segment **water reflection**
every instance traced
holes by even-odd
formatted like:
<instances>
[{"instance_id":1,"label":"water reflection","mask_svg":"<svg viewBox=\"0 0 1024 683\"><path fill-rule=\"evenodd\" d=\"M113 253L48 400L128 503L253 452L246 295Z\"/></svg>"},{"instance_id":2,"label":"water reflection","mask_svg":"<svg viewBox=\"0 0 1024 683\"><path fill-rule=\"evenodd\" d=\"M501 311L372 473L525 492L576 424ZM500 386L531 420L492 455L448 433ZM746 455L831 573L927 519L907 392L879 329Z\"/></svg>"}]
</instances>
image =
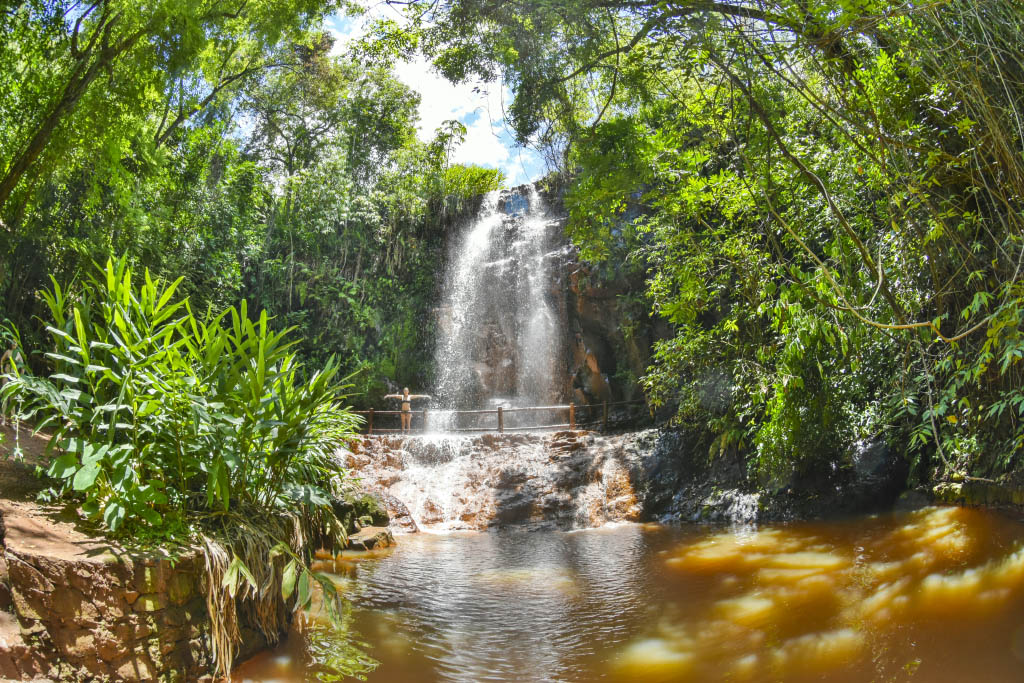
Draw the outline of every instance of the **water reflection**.
<instances>
[{"instance_id":1,"label":"water reflection","mask_svg":"<svg viewBox=\"0 0 1024 683\"><path fill-rule=\"evenodd\" d=\"M391 553L343 560L335 568L353 602L350 633L337 642L348 644L362 638L381 665L368 673L370 681L579 681L596 679L626 681L805 681L908 681L1017 680L1024 656L1024 526L989 512L954 508L933 508L908 514L829 524L798 524L755 529L670 529L632 525L581 532L512 532L409 536ZM305 680L302 656L286 658L284 648L243 666L238 680Z\"/></svg>"}]
</instances>

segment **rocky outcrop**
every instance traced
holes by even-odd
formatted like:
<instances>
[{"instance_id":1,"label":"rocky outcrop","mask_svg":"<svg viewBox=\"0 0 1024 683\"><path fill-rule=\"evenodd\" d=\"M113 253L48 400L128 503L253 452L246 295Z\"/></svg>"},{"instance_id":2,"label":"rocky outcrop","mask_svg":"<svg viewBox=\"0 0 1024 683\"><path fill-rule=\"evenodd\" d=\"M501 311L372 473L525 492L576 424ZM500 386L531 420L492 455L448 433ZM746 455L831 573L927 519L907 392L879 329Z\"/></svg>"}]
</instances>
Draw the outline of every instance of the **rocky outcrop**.
<instances>
[{"instance_id":1,"label":"rocky outcrop","mask_svg":"<svg viewBox=\"0 0 1024 683\"><path fill-rule=\"evenodd\" d=\"M636 301L636 295L644 290L642 278L632 281L622 274L616 274L609 278L600 271L578 259L575 250L570 250L571 255L562 267L565 273L567 309L565 344L569 350L570 364L569 372L572 400L581 405L633 400L643 398L637 379L645 374L651 361L651 351L656 340L669 336L669 329L663 320L650 317L647 305Z\"/></svg>"},{"instance_id":2,"label":"rocky outcrop","mask_svg":"<svg viewBox=\"0 0 1024 683\"><path fill-rule=\"evenodd\" d=\"M1017 509L1024 509L1024 484L967 478L959 476L957 481L943 482L935 485L930 492L931 498L935 501L949 504L968 505Z\"/></svg>"},{"instance_id":3,"label":"rocky outcrop","mask_svg":"<svg viewBox=\"0 0 1024 683\"><path fill-rule=\"evenodd\" d=\"M433 529L482 529L514 525L568 529L593 527L616 521L724 521L740 523L849 514L891 506L905 486L906 464L879 444L865 444L845 462L826 469L825 474L805 475L769 488L755 485L738 455L709 459L706 445L694 442L681 432L654 429L615 435L573 432L422 437L366 437L345 455L346 463L369 489L379 492L393 516L409 514L417 526Z\"/></svg>"},{"instance_id":4,"label":"rocky outcrop","mask_svg":"<svg viewBox=\"0 0 1024 683\"><path fill-rule=\"evenodd\" d=\"M395 541L390 529L383 527L367 526L362 528L354 534L348 537L348 544L347 549L351 550L364 551L371 550L377 548L386 548L394 545Z\"/></svg>"},{"instance_id":5,"label":"rocky outcrop","mask_svg":"<svg viewBox=\"0 0 1024 683\"><path fill-rule=\"evenodd\" d=\"M358 532L361 528L374 525L381 526L388 526L390 519L383 501L378 495L371 492L359 490L352 490L347 492L342 496L331 501L333 512L341 524L345 527L346 533L350 535Z\"/></svg>"},{"instance_id":6,"label":"rocky outcrop","mask_svg":"<svg viewBox=\"0 0 1024 683\"><path fill-rule=\"evenodd\" d=\"M0 565L0 582L7 584L11 610L0 614L0 678L31 679L42 677L63 681L187 681L210 680L209 617L201 589L203 562L195 553L174 557L164 554L127 554L117 546L79 533L72 524L39 514L37 506L7 502L0 509L5 528ZM244 651L238 657L246 657L266 643L257 632L246 628L243 632Z\"/></svg>"},{"instance_id":7,"label":"rocky outcrop","mask_svg":"<svg viewBox=\"0 0 1024 683\"><path fill-rule=\"evenodd\" d=\"M794 475L785 481L762 486L749 475L742 455L731 454L709 457L707 446L683 432L673 430L649 430L638 433L631 446L647 454L637 461L640 467L636 473L647 519L664 522L687 521L721 521L739 523L833 517L891 508L906 486L907 464L900 456L880 443L860 443L843 460L824 464L815 471Z\"/></svg>"},{"instance_id":8,"label":"rocky outcrop","mask_svg":"<svg viewBox=\"0 0 1024 683\"><path fill-rule=\"evenodd\" d=\"M346 455L347 465L359 475L364 486L380 492L394 519L409 514L417 527L437 529L483 529L513 525L570 529L599 526L608 522L640 519L641 509L630 476L630 465L623 450L606 447L607 441L588 432L560 432L541 434L486 434L470 437L451 436L398 438L366 437Z\"/></svg>"}]
</instances>

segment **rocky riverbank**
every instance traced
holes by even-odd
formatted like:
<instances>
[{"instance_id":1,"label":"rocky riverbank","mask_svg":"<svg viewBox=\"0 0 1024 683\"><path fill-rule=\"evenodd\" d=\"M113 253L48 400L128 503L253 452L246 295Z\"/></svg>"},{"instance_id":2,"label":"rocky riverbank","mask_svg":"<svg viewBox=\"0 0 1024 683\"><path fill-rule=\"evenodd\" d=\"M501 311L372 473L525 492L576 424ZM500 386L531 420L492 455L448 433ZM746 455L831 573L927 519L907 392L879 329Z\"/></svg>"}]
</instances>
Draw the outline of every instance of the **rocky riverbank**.
<instances>
[{"instance_id":1,"label":"rocky riverbank","mask_svg":"<svg viewBox=\"0 0 1024 683\"><path fill-rule=\"evenodd\" d=\"M210 623L202 588L205 567L196 553L135 553L81 528L74 513L33 501L42 482L33 474L33 466L43 463L47 437L22 430L17 440L23 452L23 461L13 461L0 451L0 679L50 681L194 681L211 680ZM243 644L239 658L247 657L267 643L258 630L243 626ZM4 428L4 447L15 443L14 431Z\"/></svg>"},{"instance_id":2,"label":"rocky riverbank","mask_svg":"<svg viewBox=\"0 0 1024 683\"><path fill-rule=\"evenodd\" d=\"M184 550L172 553L129 550L83 527L75 512L34 502L42 483L33 473L34 466L45 462L46 437L22 430L17 440L24 458L16 462L0 449L0 680L67 681L213 681L210 643L210 619L205 597L205 567L201 554ZM357 550L385 547L393 543L387 514L372 496L355 493L335 502L336 512L349 531L350 548ZM235 661L246 659L269 644L257 628L243 622L240 626L242 641ZM15 442L14 431L3 427L3 447L10 449Z\"/></svg>"},{"instance_id":3,"label":"rocky riverbank","mask_svg":"<svg viewBox=\"0 0 1024 683\"><path fill-rule=\"evenodd\" d=\"M457 436L364 437L345 455L345 462L369 489L379 494L399 531L413 531L420 526L437 529L483 529L521 524L537 528L588 528L619 521L654 521L663 522L724 521L741 523L850 514L891 507L905 488L906 464L881 444L863 444L828 474L796 479L768 488L751 482L739 457L708 458L706 448L694 447L683 432L653 429L615 435L575 432Z\"/></svg>"},{"instance_id":4,"label":"rocky riverbank","mask_svg":"<svg viewBox=\"0 0 1024 683\"><path fill-rule=\"evenodd\" d=\"M209 619L201 588L203 561L195 554L177 557L161 554L130 554L113 544L81 534L73 525L31 504L6 502L0 508L3 524L3 560L8 572L0 578L9 597L0 640L0 676L16 679L46 678L63 681L113 680L149 680L172 681L210 680ZM245 632L244 641L248 647L243 657L266 644L257 631Z\"/></svg>"}]
</instances>

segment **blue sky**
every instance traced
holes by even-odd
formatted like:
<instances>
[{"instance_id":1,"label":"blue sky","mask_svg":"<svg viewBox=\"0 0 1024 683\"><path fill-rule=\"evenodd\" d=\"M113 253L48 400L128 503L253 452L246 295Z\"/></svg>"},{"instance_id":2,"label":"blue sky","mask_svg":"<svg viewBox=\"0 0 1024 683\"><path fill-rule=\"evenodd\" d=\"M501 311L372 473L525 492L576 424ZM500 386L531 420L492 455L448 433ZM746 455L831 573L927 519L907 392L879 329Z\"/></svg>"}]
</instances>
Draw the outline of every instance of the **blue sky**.
<instances>
[{"instance_id":1,"label":"blue sky","mask_svg":"<svg viewBox=\"0 0 1024 683\"><path fill-rule=\"evenodd\" d=\"M499 83L482 83L452 84L435 72L425 59L419 58L413 62L398 62L394 69L397 78L421 94L418 134L425 141L431 139L436 129L446 120L455 119L467 126L466 140L454 155L454 162L501 169L506 175L508 184L513 186L539 178L546 172L545 163L533 149L517 147L504 119L503 110L510 97L508 90ZM328 19L327 27L336 38L335 53L343 52L347 43L363 33L365 25L378 17L385 15L397 20L401 18L393 8L381 4L373 7L362 17L335 16Z\"/></svg>"}]
</instances>

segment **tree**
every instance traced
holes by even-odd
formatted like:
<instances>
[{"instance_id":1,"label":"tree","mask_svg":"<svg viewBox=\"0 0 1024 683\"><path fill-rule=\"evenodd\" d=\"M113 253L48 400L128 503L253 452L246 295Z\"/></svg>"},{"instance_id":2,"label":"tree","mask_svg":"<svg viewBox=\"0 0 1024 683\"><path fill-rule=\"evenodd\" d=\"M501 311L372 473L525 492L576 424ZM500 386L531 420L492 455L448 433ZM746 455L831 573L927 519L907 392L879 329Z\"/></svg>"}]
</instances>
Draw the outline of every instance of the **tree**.
<instances>
[{"instance_id":1,"label":"tree","mask_svg":"<svg viewBox=\"0 0 1024 683\"><path fill-rule=\"evenodd\" d=\"M224 89L266 66L258 57L285 38L295 39L301 30L335 5L314 0L266 0L234 2L159 0L143 3L114 0L44 2L40 0L27 0L5 11L2 54L17 66L7 72L0 111L21 115L4 118L7 127L0 150L0 214L16 228L8 207L9 198L21 187L26 202L31 192L22 182L31 169L36 176L47 174L71 155L115 145L126 119L144 117L154 92L168 93L168 101L152 135L153 143L162 145L177 128L218 96Z\"/></svg>"},{"instance_id":2,"label":"tree","mask_svg":"<svg viewBox=\"0 0 1024 683\"><path fill-rule=\"evenodd\" d=\"M500 3L464 0L409 5L427 51L450 77L502 74L515 93L510 115L521 140L533 138L561 148L566 171L573 174L571 231L587 253L596 257L626 251L651 266L650 293L654 307L676 325L677 337L663 347L649 380L654 397L684 406L682 414L700 415L719 445L730 444L783 471L813 443L841 444L880 434L938 463L938 474L967 469L981 476L1018 466L1024 441L1020 335L1021 224L1024 54L1016 37L1024 14L1009 0L937 3L740 1ZM725 399L708 402L704 384L726 386ZM697 357L711 347L718 355L708 364Z\"/></svg>"}]
</instances>

